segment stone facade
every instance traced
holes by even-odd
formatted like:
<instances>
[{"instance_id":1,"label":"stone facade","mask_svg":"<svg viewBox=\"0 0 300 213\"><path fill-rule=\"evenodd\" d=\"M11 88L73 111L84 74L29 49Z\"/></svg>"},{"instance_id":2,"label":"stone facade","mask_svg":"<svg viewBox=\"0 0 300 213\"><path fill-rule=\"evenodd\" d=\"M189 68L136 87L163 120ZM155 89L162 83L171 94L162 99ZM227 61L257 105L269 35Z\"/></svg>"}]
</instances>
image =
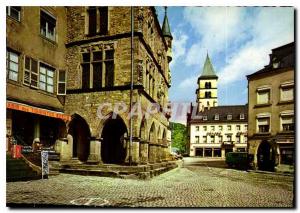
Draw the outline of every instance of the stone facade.
<instances>
[{"instance_id":1,"label":"stone facade","mask_svg":"<svg viewBox=\"0 0 300 213\"><path fill-rule=\"evenodd\" d=\"M158 20L154 7L133 7L134 20L133 30L135 34L131 38L131 7L82 7L20 7L21 20L12 21L8 14L7 25L8 48L23 51L31 56L43 61L55 68L53 86L55 90L52 94L26 87L20 83L20 94L26 93L31 96L26 98L26 103L30 104L37 96L39 104L46 109L51 107L64 113L69 118L64 120L64 127L55 144L56 149L62 161L67 161L77 159L84 162L97 163L115 163L122 164L126 163L143 164L165 161L168 157L170 143L167 139L167 134L169 123L169 113L163 113L163 109L168 107L168 90L171 85L169 63L172 59L171 50L172 36L164 34ZM131 121L129 112L131 100L131 41L133 41L133 78L132 105L143 112L134 114ZM65 82L61 82L66 86L66 95L56 95L57 89L59 85L58 70L64 70L66 74ZM39 25L43 24L41 16L43 10L47 11L46 23L50 19L46 29L49 37L55 40L42 38ZM159 108L158 112L153 114L146 113L151 104L156 104ZM8 81L8 98L10 94L17 94L13 88L16 83ZM55 30L51 29L53 17L56 22ZM132 138L129 137L132 125ZM41 98L40 93L47 95ZM99 116L100 111L105 118ZM124 106L117 107L123 102ZM109 107L102 105L109 103ZM36 84L41 85L40 80ZM23 41L29 39L27 43ZM20 56L20 61L24 59Z\"/></svg>"},{"instance_id":2,"label":"stone facade","mask_svg":"<svg viewBox=\"0 0 300 213\"><path fill-rule=\"evenodd\" d=\"M255 169L274 170L274 167L283 164L288 164L292 165L294 161L294 88L294 42L272 50L272 54L270 54L270 63L265 68L254 73L248 76L249 100L249 119L248 123L249 128L248 132L249 136L249 154L251 158L251 164Z\"/></svg>"}]
</instances>

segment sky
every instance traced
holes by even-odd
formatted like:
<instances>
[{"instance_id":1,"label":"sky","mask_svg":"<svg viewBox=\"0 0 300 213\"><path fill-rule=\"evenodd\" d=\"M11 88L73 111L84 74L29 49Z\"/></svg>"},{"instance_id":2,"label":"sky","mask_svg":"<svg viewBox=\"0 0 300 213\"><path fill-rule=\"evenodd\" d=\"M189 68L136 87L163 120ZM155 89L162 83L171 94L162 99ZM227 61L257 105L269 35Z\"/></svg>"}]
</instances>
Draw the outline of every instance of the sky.
<instances>
[{"instance_id":1,"label":"sky","mask_svg":"<svg viewBox=\"0 0 300 213\"><path fill-rule=\"evenodd\" d=\"M170 65L172 80L172 85L169 91L169 98L171 102L195 102L196 98L195 91L197 87L197 79L200 75L205 61L206 55L208 53L218 77L218 105L238 105L247 103L247 80L246 75L253 73L262 68L269 63L269 55L272 49L294 41L294 7L179 7L171 6L167 8L168 18L173 38L173 59ZM164 16L164 7L156 7L157 12L160 23L162 24ZM177 121L181 122L179 117Z\"/></svg>"}]
</instances>

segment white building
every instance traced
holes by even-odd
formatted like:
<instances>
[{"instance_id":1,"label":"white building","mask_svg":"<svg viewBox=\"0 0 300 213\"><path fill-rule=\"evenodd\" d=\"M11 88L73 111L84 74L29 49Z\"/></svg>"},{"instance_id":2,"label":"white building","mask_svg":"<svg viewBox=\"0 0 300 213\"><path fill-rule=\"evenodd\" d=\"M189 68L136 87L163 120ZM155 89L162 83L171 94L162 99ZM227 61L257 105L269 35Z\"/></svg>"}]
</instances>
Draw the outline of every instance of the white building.
<instances>
[{"instance_id":1,"label":"white building","mask_svg":"<svg viewBox=\"0 0 300 213\"><path fill-rule=\"evenodd\" d=\"M218 82L218 77L215 72L208 55L207 56L202 71L202 73L197 82L198 88L196 91L196 100L197 104L195 106L191 105L190 113L187 114L187 124L189 139L189 156L214 157L220 157L225 158L225 154L228 152L247 152L247 133L248 111L248 105L222 106L218 106L217 88Z\"/></svg>"},{"instance_id":2,"label":"white building","mask_svg":"<svg viewBox=\"0 0 300 213\"><path fill-rule=\"evenodd\" d=\"M194 116L190 115L190 119L188 120L189 144L189 156L212 157L224 157L227 152L247 152L247 105L240 105L238 106L222 106L207 108L203 111L199 112ZM193 111L193 105L190 110Z\"/></svg>"}]
</instances>

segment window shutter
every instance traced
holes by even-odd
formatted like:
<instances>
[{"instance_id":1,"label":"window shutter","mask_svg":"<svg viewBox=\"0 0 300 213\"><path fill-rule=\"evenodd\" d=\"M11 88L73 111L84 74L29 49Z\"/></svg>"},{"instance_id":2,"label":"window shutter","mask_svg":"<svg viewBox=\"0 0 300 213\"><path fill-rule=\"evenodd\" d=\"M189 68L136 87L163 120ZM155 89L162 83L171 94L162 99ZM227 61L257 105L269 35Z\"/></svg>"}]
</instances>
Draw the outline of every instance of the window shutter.
<instances>
[{"instance_id":1,"label":"window shutter","mask_svg":"<svg viewBox=\"0 0 300 213\"><path fill-rule=\"evenodd\" d=\"M57 95L66 95L66 71L64 70L60 70L59 69L58 74L57 78L58 76L57 83L58 81L57 86Z\"/></svg>"},{"instance_id":2,"label":"window shutter","mask_svg":"<svg viewBox=\"0 0 300 213\"><path fill-rule=\"evenodd\" d=\"M30 58L27 56L25 56L24 63L24 67L25 67L24 71L23 82L24 84L30 86L30 65L31 67L30 62Z\"/></svg>"},{"instance_id":3,"label":"window shutter","mask_svg":"<svg viewBox=\"0 0 300 213\"><path fill-rule=\"evenodd\" d=\"M30 82L30 86L36 88L38 88L38 62L36 60L32 59L31 60L31 67Z\"/></svg>"}]
</instances>

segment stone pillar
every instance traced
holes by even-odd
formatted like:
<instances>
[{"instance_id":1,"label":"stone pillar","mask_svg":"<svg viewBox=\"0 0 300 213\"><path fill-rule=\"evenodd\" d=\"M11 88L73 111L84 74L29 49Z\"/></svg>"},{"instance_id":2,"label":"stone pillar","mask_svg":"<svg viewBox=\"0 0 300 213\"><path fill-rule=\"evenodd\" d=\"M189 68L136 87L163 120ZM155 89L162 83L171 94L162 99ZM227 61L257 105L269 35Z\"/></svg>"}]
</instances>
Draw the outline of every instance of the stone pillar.
<instances>
[{"instance_id":1,"label":"stone pillar","mask_svg":"<svg viewBox=\"0 0 300 213\"><path fill-rule=\"evenodd\" d=\"M149 145L148 152L149 150L149 157L148 162L151 163L155 163L156 155L156 144L150 142Z\"/></svg>"},{"instance_id":2,"label":"stone pillar","mask_svg":"<svg viewBox=\"0 0 300 213\"><path fill-rule=\"evenodd\" d=\"M87 163L96 164L102 163L101 154L101 140L100 138L92 137L90 143L90 153L88 158Z\"/></svg>"},{"instance_id":3,"label":"stone pillar","mask_svg":"<svg viewBox=\"0 0 300 213\"><path fill-rule=\"evenodd\" d=\"M147 164L148 162L148 156L149 142L145 141L142 141L141 139L140 144L140 163L143 164Z\"/></svg>"},{"instance_id":4,"label":"stone pillar","mask_svg":"<svg viewBox=\"0 0 300 213\"><path fill-rule=\"evenodd\" d=\"M156 154L156 162L161 162L162 160L162 139L158 139L158 141L157 148L155 149L157 149L156 152L157 156Z\"/></svg>"},{"instance_id":5,"label":"stone pillar","mask_svg":"<svg viewBox=\"0 0 300 213\"><path fill-rule=\"evenodd\" d=\"M10 142L13 133L12 132L12 110L6 110L6 137L6 151L10 151L11 147L11 140Z\"/></svg>"},{"instance_id":6,"label":"stone pillar","mask_svg":"<svg viewBox=\"0 0 300 213\"><path fill-rule=\"evenodd\" d=\"M212 148L212 157L214 157L214 148Z\"/></svg>"},{"instance_id":7,"label":"stone pillar","mask_svg":"<svg viewBox=\"0 0 300 213\"><path fill-rule=\"evenodd\" d=\"M204 159L205 155L205 148L203 146L203 151L202 156Z\"/></svg>"},{"instance_id":8,"label":"stone pillar","mask_svg":"<svg viewBox=\"0 0 300 213\"><path fill-rule=\"evenodd\" d=\"M134 164L138 164L140 163L139 152L139 148L140 144L139 142L139 138L133 138L132 141L131 156L132 154L132 163Z\"/></svg>"},{"instance_id":9,"label":"stone pillar","mask_svg":"<svg viewBox=\"0 0 300 213\"><path fill-rule=\"evenodd\" d=\"M67 137L68 138L65 138L58 140L58 143L60 143L60 161L67 161L72 159L73 149L73 138L72 136L68 134Z\"/></svg>"}]
</instances>

